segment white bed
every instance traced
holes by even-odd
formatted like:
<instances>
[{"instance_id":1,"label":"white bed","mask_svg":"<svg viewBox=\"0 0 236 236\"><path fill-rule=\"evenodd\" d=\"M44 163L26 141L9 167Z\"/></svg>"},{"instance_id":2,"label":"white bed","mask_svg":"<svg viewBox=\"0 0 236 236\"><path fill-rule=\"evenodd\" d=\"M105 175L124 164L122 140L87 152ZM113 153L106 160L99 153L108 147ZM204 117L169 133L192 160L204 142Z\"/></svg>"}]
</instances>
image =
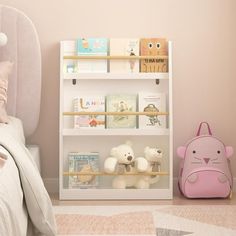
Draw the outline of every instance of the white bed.
<instances>
[{"instance_id":1,"label":"white bed","mask_svg":"<svg viewBox=\"0 0 236 236\"><path fill-rule=\"evenodd\" d=\"M51 236L56 235L56 227L50 199L44 186L40 175L31 153L25 146L25 138L33 134L38 124L40 108L41 84L41 57L38 37L34 26L28 17L18 10L8 7L0 5L0 32L4 32L8 38L8 42L6 46L0 48L0 61L12 61L14 64L13 71L10 75L8 89L8 98L7 109L10 119L8 124L0 124L0 236L19 236L40 235ZM3 159L6 159L2 168L1 166L1 160L3 164Z\"/></svg>"}]
</instances>

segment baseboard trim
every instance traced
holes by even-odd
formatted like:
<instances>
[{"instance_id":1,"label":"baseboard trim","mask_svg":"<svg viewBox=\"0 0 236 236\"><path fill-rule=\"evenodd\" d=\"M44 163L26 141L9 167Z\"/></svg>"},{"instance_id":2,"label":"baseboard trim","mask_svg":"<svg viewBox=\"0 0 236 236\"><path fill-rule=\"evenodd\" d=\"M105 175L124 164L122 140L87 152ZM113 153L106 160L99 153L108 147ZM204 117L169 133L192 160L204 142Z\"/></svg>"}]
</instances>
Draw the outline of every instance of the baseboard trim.
<instances>
[{"instance_id":1,"label":"baseboard trim","mask_svg":"<svg viewBox=\"0 0 236 236\"><path fill-rule=\"evenodd\" d=\"M49 193L58 193L59 191L59 179L57 178L44 178L43 181L46 188ZM177 182L178 184L178 178L176 177L174 177L173 182L174 189L173 190L174 195L178 195L179 193L178 186ZM236 177L234 178L233 179L233 191L236 192Z\"/></svg>"}]
</instances>

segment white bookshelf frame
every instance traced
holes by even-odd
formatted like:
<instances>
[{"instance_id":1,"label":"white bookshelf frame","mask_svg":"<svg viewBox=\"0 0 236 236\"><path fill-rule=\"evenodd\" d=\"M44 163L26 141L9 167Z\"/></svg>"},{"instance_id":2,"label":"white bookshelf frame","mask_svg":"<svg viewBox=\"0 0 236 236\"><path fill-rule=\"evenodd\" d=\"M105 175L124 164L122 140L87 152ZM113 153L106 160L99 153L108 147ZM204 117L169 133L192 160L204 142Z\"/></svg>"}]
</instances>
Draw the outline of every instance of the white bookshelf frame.
<instances>
[{"instance_id":1,"label":"white bookshelf frame","mask_svg":"<svg viewBox=\"0 0 236 236\"><path fill-rule=\"evenodd\" d=\"M77 73L65 74L63 71L64 54L60 53L60 98L59 145L59 198L62 200L115 200L136 199L173 199L173 116L172 93L172 44L169 40L168 45L168 73ZM138 137L143 136L163 136L168 137L169 149L169 169L168 188L148 189L123 189L125 190L108 188L86 189L72 189L64 188L63 180L64 166L64 147L65 143L64 139L68 137L73 139L73 137L84 137L86 136L91 136L91 138L98 136L104 137L109 136L117 137L136 136ZM96 80L143 80L141 79L150 80L167 80L168 86L168 122L169 126L168 129L153 129L155 130L147 129L115 129L93 130L82 130L63 127L64 121L63 111L64 113L64 82L70 80L89 80L87 79ZM62 41L60 46L62 51L63 44L68 41Z\"/></svg>"}]
</instances>

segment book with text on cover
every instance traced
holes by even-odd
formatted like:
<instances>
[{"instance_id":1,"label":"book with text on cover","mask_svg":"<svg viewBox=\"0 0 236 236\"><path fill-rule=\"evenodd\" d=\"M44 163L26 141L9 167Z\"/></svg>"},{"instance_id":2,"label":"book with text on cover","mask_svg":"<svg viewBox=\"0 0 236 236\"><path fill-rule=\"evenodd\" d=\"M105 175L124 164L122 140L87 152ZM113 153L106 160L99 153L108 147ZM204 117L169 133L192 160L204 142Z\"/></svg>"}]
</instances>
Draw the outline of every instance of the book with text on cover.
<instances>
[{"instance_id":1,"label":"book with text on cover","mask_svg":"<svg viewBox=\"0 0 236 236\"><path fill-rule=\"evenodd\" d=\"M136 39L131 39L119 38L121 39L115 38L111 38L110 41L110 55L113 56L139 56L139 39L135 38ZM115 72L120 73L127 73L139 72L139 60L135 59L126 59L122 60L110 60L110 71L111 73Z\"/></svg>"},{"instance_id":2,"label":"book with text on cover","mask_svg":"<svg viewBox=\"0 0 236 236\"><path fill-rule=\"evenodd\" d=\"M98 172L99 168L99 154L96 152L70 152L68 155L69 168L69 172L80 172L85 174L88 173L88 174L92 172ZM95 175L70 175L69 178L69 182L68 187L73 189L74 188L96 188L98 185L98 177Z\"/></svg>"},{"instance_id":3,"label":"book with text on cover","mask_svg":"<svg viewBox=\"0 0 236 236\"><path fill-rule=\"evenodd\" d=\"M137 108L137 95L135 94L114 94L112 95L107 95L106 98L106 111L109 112L135 112L137 111L136 106ZM137 124L136 115L107 115L106 122L106 127L109 128L136 128Z\"/></svg>"},{"instance_id":4,"label":"book with text on cover","mask_svg":"<svg viewBox=\"0 0 236 236\"><path fill-rule=\"evenodd\" d=\"M139 93L139 111L142 112L166 112L166 94L164 93ZM144 115L140 115L142 116L139 116L139 128L142 129L162 128L166 128L166 116L164 115L152 115L148 116Z\"/></svg>"},{"instance_id":5,"label":"book with text on cover","mask_svg":"<svg viewBox=\"0 0 236 236\"><path fill-rule=\"evenodd\" d=\"M77 55L80 56L107 56L108 48L107 43L108 45L108 40L105 38L79 38L77 41ZM107 60L99 59L93 60L95 59L79 59L78 62L78 72L81 73L88 73L92 72L97 73L107 73Z\"/></svg>"},{"instance_id":6,"label":"book with text on cover","mask_svg":"<svg viewBox=\"0 0 236 236\"><path fill-rule=\"evenodd\" d=\"M105 110L105 98L102 96L92 96L86 97L88 96L83 96L81 97L77 97L73 99L73 108L74 112L104 112ZM74 128L78 128L97 129L104 129L105 127L105 116L103 115L96 115L90 114L92 115L75 115L74 118Z\"/></svg>"},{"instance_id":7,"label":"book with text on cover","mask_svg":"<svg viewBox=\"0 0 236 236\"><path fill-rule=\"evenodd\" d=\"M144 38L140 40L140 52L141 56L168 56L168 42L163 38ZM160 58L152 58L148 59L142 59L141 62L141 72L145 72L149 73L154 72L168 72L168 59Z\"/></svg>"}]
</instances>

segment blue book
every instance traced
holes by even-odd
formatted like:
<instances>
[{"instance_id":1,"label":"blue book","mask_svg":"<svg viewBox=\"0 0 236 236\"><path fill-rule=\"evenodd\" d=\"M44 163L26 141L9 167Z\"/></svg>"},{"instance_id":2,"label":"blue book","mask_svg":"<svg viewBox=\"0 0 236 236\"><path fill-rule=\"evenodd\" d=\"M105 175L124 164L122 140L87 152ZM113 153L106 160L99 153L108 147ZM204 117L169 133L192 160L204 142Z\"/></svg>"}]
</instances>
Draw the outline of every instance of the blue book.
<instances>
[{"instance_id":1,"label":"blue book","mask_svg":"<svg viewBox=\"0 0 236 236\"><path fill-rule=\"evenodd\" d=\"M68 155L69 168L69 172L78 172L85 173L90 174L88 173L98 172L99 168L99 154L96 152L90 152L86 153L82 152L70 152ZM72 175L70 176L69 177L69 188L96 188L98 185L98 177L94 175Z\"/></svg>"},{"instance_id":2,"label":"blue book","mask_svg":"<svg viewBox=\"0 0 236 236\"><path fill-rule=\"evenodd\" d=\"M86 56L92 55L95 56L106 56L108 53L108 39L104 38L78 38L77 41L77 55ZM81 59L79 60L78 61L78 72L81 73L88 73L92 72L97 73L106 73L108 69L107 68L107 60L103 60L99 59L98 60L90 59L92 60L86 59Z\"/></svg>"}]
</instances>

